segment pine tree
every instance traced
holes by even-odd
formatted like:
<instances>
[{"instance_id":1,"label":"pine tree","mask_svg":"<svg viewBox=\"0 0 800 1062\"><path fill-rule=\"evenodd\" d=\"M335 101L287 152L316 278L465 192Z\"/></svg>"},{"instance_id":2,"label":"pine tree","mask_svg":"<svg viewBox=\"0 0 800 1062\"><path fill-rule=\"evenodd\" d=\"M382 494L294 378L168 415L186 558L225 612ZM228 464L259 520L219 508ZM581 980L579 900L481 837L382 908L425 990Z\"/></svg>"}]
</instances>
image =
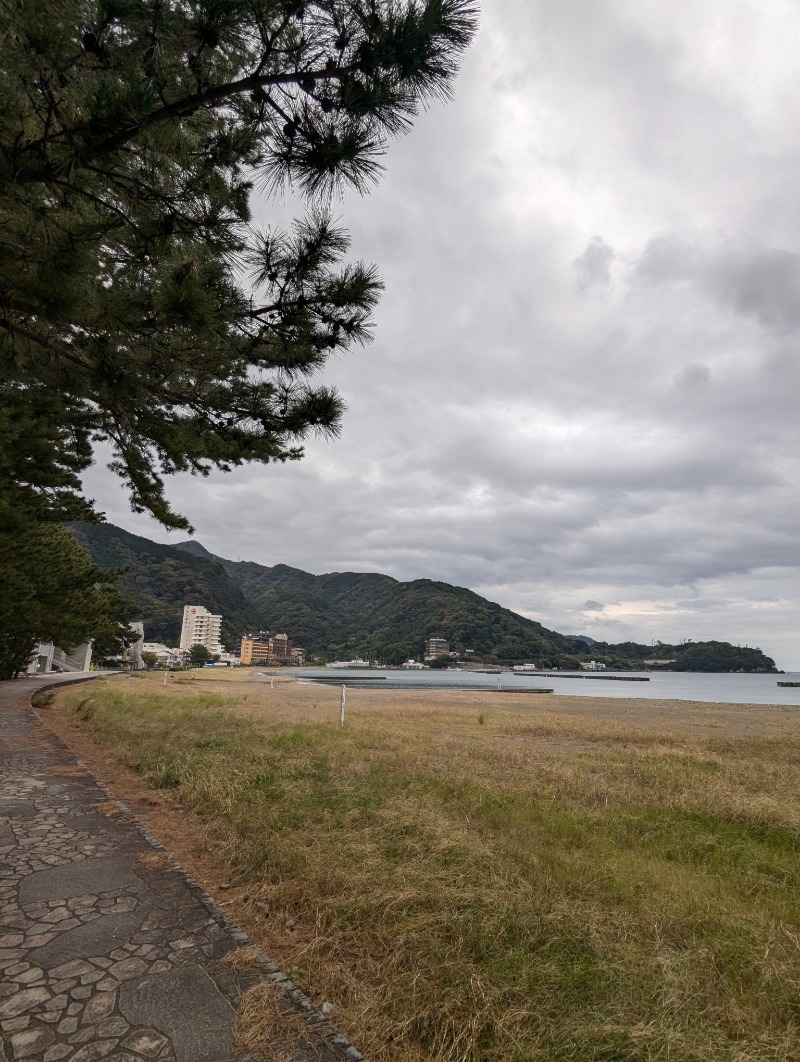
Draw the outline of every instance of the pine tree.
<instances>
[{"instance_id":1,"label":"pine tree","mask_svg":"<svg viewBox=\"0 0 800 1062\"><path fill-rule=\"evenodd\" d=\"M112 467L128 485L134 510L150 512L166 526L190 528L165 498L163 476L180 470L201 474L250 462L297 460L308 432L338 433L343 404L336 390L310 380L334 350L347 350L371 338L371 315L382 286L374 266L344 261L349 241L327 211L328 196L349 186L365 192L377 175L387 140L408 128L420 104L449 93L459 60L475 29L472 0L20 0L0 0L0 484L11 504L52 520L89 515L77 476L90 462L93 443L105 439L115 451ZM309 212L288 231L253 229L248 203L255 180L273 191L289 185L306 197Z\"/></svg>"},{"instance_id":2,"label":"pine tree","mask_svg":"<svg viewBox=\"0 0 800 1062\"><path fill-rule=\"evenodd\" d=\"M213 658L209 650L203 645L199 643L191 646L189 653L189 661L192 666L197 667L202 667L207 663L211 662Z\"/></svg>"},{"instance_id":3,"label":"pine tree","mask_svg":"<svg viewBox=\"0 0 800 1062\"><path fill-rule=\"evenodd\" d=\"M26 668L37 642L50 641L68 651L90 638L95 639L97 654L113 656L136 639L128 625L137 612L114 586L118 572L97 568L69 532L56 524L35 522L18 512L11 513L0 506L0 679L13 678Z\"/></svg>"}]
</instances>

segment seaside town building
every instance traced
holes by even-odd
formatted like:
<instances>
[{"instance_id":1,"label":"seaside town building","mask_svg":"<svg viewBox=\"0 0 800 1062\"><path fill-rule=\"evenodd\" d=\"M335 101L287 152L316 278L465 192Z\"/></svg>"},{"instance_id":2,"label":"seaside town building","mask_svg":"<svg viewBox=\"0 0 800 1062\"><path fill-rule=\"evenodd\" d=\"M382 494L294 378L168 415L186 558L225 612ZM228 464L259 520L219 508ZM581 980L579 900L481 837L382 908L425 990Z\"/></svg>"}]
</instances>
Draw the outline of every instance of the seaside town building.
<instances>
[{"instance_id":1,"label":"seaside town building","mask_svg":"<svg viewBox=\"0 0 800 1062\"><path fill-rule=\"evenodd\" d=\"M287 634L283 633L270 636L268 632L259 632L242 638L239 654L239 662L244 665L253 665L277 663L301 665L305 663L305 655L304 650L298 647L294 647Z\"/></svg>"},{"instance_id":2,"label":"seaside town building","mask_svg":"<svg viewBox=\"0 0 800 1062\"><path fill-rule=\"evenodd\" d=\"M291 662L291 656L292 644L286 633L281 634L277 634L270 638L270 649L271 659L283 663L287 663Z\"/></svg>"},{"instance_id":3,"label":"seaside town building","mask_svg":"<svg viewBox=\"0 0 800 1062\"><path fill-rule=\"evenodd\" d=\"M162 643L152 642L143 642L142 647L142 653L155 656L160 667L179 667L186 663L188 656L188 651L175 647L168 647Z\"/></svg>"},{"instance_id":4,"label":"seaside town building","mask_svg":"<svg viewBox=\"0 0 800 1062\"><path fill-rule=\"evenodd\" d=\"M221 635L222 616L211 613L201 605L185 605L183 613L183 619L179 647L184 650L189 650L194 645L202 645L213 655L222 654Z\"/></svg>"},{"instance_id":5,"label":"seaside town building","mask_svg":"<svg viewBox=\"0 0 800 1062\"><path fill-rule=\"evenodd\" d=\"M270 660L269 635L253 635L251 636L242 638L239 654L240 663L244 665L261 664L267 664Z\"/></svg>"},{"instance_id":6,"label":"seaside town building","mask_svg":"<svg viewBox=\"0 0 800 1062\"><path fill-rule=\"evenodd\" d=\"M448 655L450 651L449 643L446 639L439 637L429 637L426 641L424 658L426 661L434 659L438 657Z\"/></svg>"},{"instance_id":7,"label":"seaside town building","mask_svg":"<svg viewBox=\"0 0 800 1062\"><path fill-rule=\"evenodd\" d=\"M69 650L65 650L51 643L38 643L35 649L27 669L27 675L47 674L56 672L67 673L82 672L91 670L93 639Z\"/></svg>"},{"instance_id":8,"label":"seaside town building","mask_svg":"<svg viewBox=\"0 0 800 1062\"><path fill-rule=\"evenodd\" d=\"M76 647L64 649L50 642L39 642L35 648L26 672L30 676L39 674L87 672L94 669L93 655L94 639L90 639ZM108 658L108 666L115 667L120 666L129 670L138 670L144 667L141 655L144 631L142 622L132 622L127 625L139 635L135 642L116 656Z\"/></svg>"}]
</instances>

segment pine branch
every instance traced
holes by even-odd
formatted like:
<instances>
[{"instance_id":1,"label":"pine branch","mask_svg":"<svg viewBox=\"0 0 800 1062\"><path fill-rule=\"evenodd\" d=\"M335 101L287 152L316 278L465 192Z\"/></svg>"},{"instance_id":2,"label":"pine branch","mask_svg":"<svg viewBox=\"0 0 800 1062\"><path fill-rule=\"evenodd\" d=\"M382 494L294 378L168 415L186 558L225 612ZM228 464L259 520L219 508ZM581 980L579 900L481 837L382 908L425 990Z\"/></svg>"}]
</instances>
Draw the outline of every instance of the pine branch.
<instances>
[{"instance_id":1,"label":"pine branch","mask_svg":"<svg viewBox=\"0 0 800 1062\"><path fill-rule=\"evenodd\" d=\"M113 153L151 127L187 117L205 107L219 107L232 98L246 92L289 84L299 84L305 79L334 80L354 71L355 67L333 70L298 71L284 74L255 74L221 85L214 86L163 106L138 120L125 126L109 137L93 144L92 135L97 123L93 121L71 129L62 128L61 134L48 139L40 138L27 143L21 155L34 155L62 137L70 142L81 141L81 146L75 150L80 164L87 165L89 161ZM60 169L48 162L19 166L13 168L14 182L25 183L53 180L57 177Z\"/></svg>"}]
</instances>

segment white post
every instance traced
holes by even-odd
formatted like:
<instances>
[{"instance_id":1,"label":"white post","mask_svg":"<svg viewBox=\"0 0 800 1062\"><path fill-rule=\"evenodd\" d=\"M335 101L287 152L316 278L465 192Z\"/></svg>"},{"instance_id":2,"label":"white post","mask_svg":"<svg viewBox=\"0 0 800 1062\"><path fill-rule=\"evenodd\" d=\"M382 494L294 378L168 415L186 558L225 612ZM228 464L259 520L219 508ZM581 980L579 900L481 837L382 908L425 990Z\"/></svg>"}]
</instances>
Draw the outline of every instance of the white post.
<instances>
[{"instance_id":1,"label":"white post","mask_svg":"<svg viewBox=\"0 0 800 1062\"><path fill-rule=\"evenodd\" d=\"M501 688L501 678L502 677L498 676L497 681L497 687L499 691Z\"/></svg>"},{"instance_id":2,"label":"white post","mask_svg":"<svg viewBox=\"0 0 800 1062\"><path fill-rule=\"evenodd\" d=\"M164 679L163 686L167 685L168 670L165 669L165 675Z\"/></svg>"},{"instance_id":3,"label":"white post","mask_svg":"<svg viewBox=\"0 0 800 1062\"><path fill-rule=\"evenodd\" d=\"M347 686L343 685L341 694L340 715L340 726L344 726L345 711L346 691L346 687Z\"/></svg>"},{"instance_id":4,"label":"white post","mask_svg":"<svg viewBox=\"0 0 800 1062\"><path fill-rule=\"evenodd\" d=\"M271 677L271 688L274 689L274 677L275 676Z\"/></svg>"}]
</instances>

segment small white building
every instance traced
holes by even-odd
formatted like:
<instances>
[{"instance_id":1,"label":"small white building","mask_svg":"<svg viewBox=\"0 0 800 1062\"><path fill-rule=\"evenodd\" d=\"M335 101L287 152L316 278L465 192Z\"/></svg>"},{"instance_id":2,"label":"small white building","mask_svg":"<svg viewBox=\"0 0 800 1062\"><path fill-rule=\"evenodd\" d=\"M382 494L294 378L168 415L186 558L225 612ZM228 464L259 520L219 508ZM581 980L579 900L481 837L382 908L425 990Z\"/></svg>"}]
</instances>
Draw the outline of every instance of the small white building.
<instances>
[{"instance_id":1,"label":"small white building","mask_svg":"<svg viewBox=\"0 0 800 1062\"><path fill-rule=\"evenodd\" d=\"M168 647L162 643L147 642L143 642L141 649L142 654L149 654L156 657L159 666L163 667L182 666L185 662L188 656L188 652L176 647Z\"/></svg>"},{"instance_id":2,"label":"small white building","mask_svg":"<svg viewBox=\"0 0 800 1062\"><path fill-rule=\"evenodd\" d=\"M213 655L220 655L223 651L221 643L221 633L222 615L212 614L201 605L185 605L184 610L180 641L180 648L187 651L197 644L202 645Z\"/></svg>"}]
</instances>

